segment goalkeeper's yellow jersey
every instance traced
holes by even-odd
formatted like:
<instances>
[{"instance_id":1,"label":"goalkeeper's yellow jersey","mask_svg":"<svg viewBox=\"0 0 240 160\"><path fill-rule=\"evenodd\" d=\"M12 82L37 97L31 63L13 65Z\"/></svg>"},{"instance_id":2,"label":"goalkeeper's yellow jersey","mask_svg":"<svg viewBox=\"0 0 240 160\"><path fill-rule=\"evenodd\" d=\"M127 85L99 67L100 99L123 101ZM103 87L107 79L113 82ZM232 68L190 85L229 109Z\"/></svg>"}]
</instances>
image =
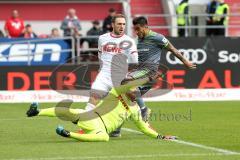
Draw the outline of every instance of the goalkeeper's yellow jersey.
<instances>
[{"instance_id":1,"label":"goalkeeper's yellow jersey","mask_svg":"<svg viewBox=\"0 0 240 160\"><path fill-rule=\"evenodd\" d=\"M145 82L148 79L144 78L146 79L141 80L136 83L132 84L131 83L117 88L113 88L109 93L100 103L97 107L97 109L95 113L99 115L99 118L92 120L88 121L88 124L92 121L92 126L93 128L97 128L99 129L104 127L104 128L108 134L115 130L122 125L124 121L128 119L134 122L141 132L145 134L154 138L157 138L158 134L157 132L150 127L150 125L142 120L140 109L136 103L131 101L130 99L126 97L125 93L131 89ZM81 127L85 123L85 127L87 126L87 122L81 122ZM101 120L103 123L103 125L99 123Z\"/></svg>"},{"instance_id":2,"label":"goalkeeper's yellow jersey","mask_svg":"<svg viewBox=\"0 0 240 160\"><path fill-rule=\"evenodd\" d=\"M118 102L118 103L115 109L114 109L110 112L102 116L101 117L106 127L107 132L110 133L113 131L115 131L118 127L122 125L124 121L128 120L126 119L133 121L135 124L140 130L142 132L145 134L154 138L157 138L158 134L157 132L150 127L149 123L143 122L141 114L140 109L136 103L132 103L126 96L125 94L118 95L114 95L113 91L111 91L110 94L113 94Z\"/></svg>"}]
</instances>

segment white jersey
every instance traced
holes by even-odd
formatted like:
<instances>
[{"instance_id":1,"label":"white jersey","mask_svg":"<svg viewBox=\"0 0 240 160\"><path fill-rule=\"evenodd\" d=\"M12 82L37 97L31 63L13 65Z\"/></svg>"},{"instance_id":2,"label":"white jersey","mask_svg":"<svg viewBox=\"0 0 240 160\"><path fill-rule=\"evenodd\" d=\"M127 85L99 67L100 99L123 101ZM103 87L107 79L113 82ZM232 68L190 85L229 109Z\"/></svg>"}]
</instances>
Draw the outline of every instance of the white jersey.
<instances>
[{"instance_id":1,"label":"white jersey","mask_svg":"<svg viewBox=\"0 0 240 160\"><path fill-rule=\"evenodd\" d=\"M129 63L137 63L138 61L138 57L137 48L134 40L130 37L126 35L125 34L117 37L118 36L111 34L113 33L107 33L100 36L98 41L99 59L101 62L101 68L100 72L105 72L105 74L111 74L113 67L112 65L119 65L121 64L114 63L113 58L116 55L121 54L126 56L128 64Z\"/></svg>"},{"instance_id":2,"label":"white jersey","mask_svg":"<svg viewBox=\"0 0 240 160\"><path fill-rule=\"evenodd\" d=\"M108 92L114 85L119 85L121 81L125 78L127 71L128 65L127 67L126 62L131 63L138 63L138 57L137 48L134 40L130 37L124 34L125 35L118 36L114 35L111 33L107 33L100 36L98 41L98 45L99 55L98 55L100 62L100 70L92 86L92 89L95 89L104 91Z\"/></svg>"}]
</instances>

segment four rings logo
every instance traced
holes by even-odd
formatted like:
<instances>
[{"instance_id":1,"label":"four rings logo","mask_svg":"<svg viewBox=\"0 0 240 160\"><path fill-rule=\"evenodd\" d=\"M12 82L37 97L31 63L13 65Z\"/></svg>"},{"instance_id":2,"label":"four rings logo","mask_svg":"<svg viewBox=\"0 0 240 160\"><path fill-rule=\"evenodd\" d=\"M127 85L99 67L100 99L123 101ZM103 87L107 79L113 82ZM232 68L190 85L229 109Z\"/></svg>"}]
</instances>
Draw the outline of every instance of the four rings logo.
<instances>
[{"instance_id":1,"label":"four rings logo","mask_svg":"<svg viewBox=\"0 0 240 160\"><path fill-rule=\"evenodd\" d=\"M179 49L180 53L181 51L183 55L186 59L195 64L202 64L206 62L207 58L207 53L202 49ZM170 52L167 52L166 56L166 60L171 64L174 65L178 64L182 64L182 62Z\"/></svg>"}]
</instances>

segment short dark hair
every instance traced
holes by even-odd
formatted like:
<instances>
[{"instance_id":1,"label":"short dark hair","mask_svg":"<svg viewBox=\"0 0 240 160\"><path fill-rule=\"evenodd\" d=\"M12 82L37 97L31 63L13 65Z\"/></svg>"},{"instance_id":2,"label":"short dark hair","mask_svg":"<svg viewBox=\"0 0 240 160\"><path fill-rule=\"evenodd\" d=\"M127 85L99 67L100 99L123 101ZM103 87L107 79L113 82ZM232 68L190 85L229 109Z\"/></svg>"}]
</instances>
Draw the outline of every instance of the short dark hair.
<instances>
[{"instance_id":1,"label":"short dark hair","mask_svg":"<svg viewBox=\"0 0 240 160\"><path fill-rule=\"evenodd\" d=\"M122 14L116 14L116 15L112 17L112 23L116 23L115 22L117 18L122 18L126 19L126 17Z\"/></svg>"},{"instance_id":2,"label":"short dark hair","mask_svg":"<svg viewBox=\"0 0 240 160\"><path fill-rule=\"evenodd\" d=\"M108 11L110 12L108 13L112 13L116 11L114 8L110 8Z\"/></svg>"},{"instance_id":3,"label":"short dark hair","mask_svg":"<svg viewBox=\"0 0 240 160\"><path fill-rule=\"evenodd\" d=\"M26 28L31 27L31 26L32 25L28 24L25 26Z\"/></svg>"},{"instance_id":4,"label":"short dark hair","mask_svg":"<svg viewBox=\"0 0 240 160\"><path fill-rule=\"evenodd\" d=\"M51 32L52 30L52 32L56 30L58 30L58 28L52 28Z\"/></svg>"},{"instance_id":5,"label":"short dark hair","mask_svg":"<svg viewBox=\"0 0 240 160\"><path fill-rule=\"evenodd\" d=\"M97 20L94 20L92 23L96 25L99 25L101 23Z\"/></svg>"},{"instance_id":6,"label":"short dark hair","mask_svg":"<svg viewBox=\"0 0 240 160\"><path fill-rule=\"evenodd\" d=\"M148 22L146 17L142 16L138 17L135 17L133 20L133 25L135 25L139 24L140 26L144 26L148 25Z\"/></svg>"}]
</instances>

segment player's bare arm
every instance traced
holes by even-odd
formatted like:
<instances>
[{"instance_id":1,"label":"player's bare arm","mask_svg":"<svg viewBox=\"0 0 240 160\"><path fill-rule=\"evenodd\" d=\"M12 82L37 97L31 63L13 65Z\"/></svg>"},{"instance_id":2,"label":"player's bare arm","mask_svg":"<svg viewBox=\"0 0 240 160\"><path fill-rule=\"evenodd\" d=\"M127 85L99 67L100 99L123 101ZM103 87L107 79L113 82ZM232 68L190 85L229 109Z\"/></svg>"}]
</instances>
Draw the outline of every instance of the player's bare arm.
<instances>
[{"instance_id":1,"label":"player's bare arm","mask_svg":"<svg viewBox=\"0 0 240 160\"><path fill-rule=\"evenodd\" d=\"M174 54L178 59L182 61L185 66L189 69L196 69L196 64L194 64L190 62L185 58L183 56L181 53L182 52L180 52L169 42L167 46L166 45L167 50L168 50Z\"/></svg>"}]
</instances>

